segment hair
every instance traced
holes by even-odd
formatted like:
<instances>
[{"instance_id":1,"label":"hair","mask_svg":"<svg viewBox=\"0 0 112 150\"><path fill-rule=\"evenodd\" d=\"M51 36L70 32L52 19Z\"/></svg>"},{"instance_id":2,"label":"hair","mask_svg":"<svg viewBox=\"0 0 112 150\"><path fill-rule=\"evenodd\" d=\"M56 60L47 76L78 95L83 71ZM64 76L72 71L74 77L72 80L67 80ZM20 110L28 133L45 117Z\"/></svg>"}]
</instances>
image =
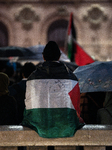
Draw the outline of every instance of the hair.
<instances>
[{"instance_id":1,"label":"hair","mask_svg":"<svg viewBox=\"0 0 112 150\"><path fill-rule=\"evenodd\" d=\"M44 49L42 54L43 54L44 59L47 61L55 61L59 60L61 53L59 48L56 42L54 41L49 41L46 45Z\"/></svg>"},{"instance_id":2,"label":"hair","mask_svg":"<svg viewBox=\"0 0 112 150\"><path fill-rule=\"evenodd\" d=\"M36 70L36 66L32 63L30 62L26 62L23 66L21 71L24 75L25 78L28 78L31 73L35 70Z\"/></svg>"}]
</instances>

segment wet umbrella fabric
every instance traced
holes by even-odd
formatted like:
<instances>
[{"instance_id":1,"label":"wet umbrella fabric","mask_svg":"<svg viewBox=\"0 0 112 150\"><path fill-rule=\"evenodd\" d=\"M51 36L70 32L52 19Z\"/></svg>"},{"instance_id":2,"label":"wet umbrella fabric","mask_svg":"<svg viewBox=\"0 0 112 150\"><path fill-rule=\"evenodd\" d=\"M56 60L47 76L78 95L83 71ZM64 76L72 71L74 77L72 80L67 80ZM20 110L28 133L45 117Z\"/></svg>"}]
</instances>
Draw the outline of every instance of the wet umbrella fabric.
<instances>
[{"instance_id":1,"label":"wet umbrella fabric","mask_svg":"<svg viewBox=\"0 0 112 150\"><path fill-rule=\"evenodd\" d=\"M30 57L36 55L34 53L27 48L23 47L11 46L7 46L9 47L0 47L0 57Z\"/></svg>"},{"instance_id":2,"label":"wet umbrella fabric","mask_svg":"<svg viewBox=\"0 0 112 150\"><path fill-rule=\"evenodd\" d=\"M103 92L112 91L112 61L104 62L97 61L93 63L88 65L78 67L74 72L74 73L78 79L79 81L79 85L81 93L92 92Z\"/></svg>"}]
</instances>

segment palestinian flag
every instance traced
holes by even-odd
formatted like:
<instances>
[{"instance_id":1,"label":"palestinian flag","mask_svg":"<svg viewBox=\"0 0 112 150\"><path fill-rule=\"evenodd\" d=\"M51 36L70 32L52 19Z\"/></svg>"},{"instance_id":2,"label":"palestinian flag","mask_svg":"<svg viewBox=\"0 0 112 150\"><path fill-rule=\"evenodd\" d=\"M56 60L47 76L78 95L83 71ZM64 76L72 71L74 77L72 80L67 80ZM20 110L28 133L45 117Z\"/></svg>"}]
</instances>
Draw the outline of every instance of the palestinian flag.
<instances>
[{"instance_id":1,"label":"palestinian flag","mask_svg":"<svg viewBox=\"0 0 112 150\"><path fill-rule=\"evenodd\" d=\"M94 61L83 49L76 41L76 39L75 35L76 35L74 26L73 21L73 13L71 13L68 27L68 37L67 44L68 58L73 62L74 62L79 66L81 66L89 64L94 62Z\"/></svg>"},{"instance_id":2,"label":"palestinian flag","mask_svg":"<svg viewBox=\"0 0 112 150\"><path fill-rule=\"evenodd\" d=\"M50 76L52 77L52 73L48 76L43 75L43 73L47 75L48 75L48 69L47 67L46 71L41 69L41 70L37 68L36 72L35 73L31 75L27 82L26 97L25 103L26 107L24 113L24 118L22 122L22 125L29 127L33 129L42 137L48 138L69 137L74 135L77 130L83 126L83 124L79 122L78 114L79 116L80 114L80 92L78 82L72 73L68 74L67 70L63 71L62 67L58 67L58 68L53 70L53 73L58 72L55 76L55 78L49 78ZM60 63L56 63L60 66ZM71 79L67 78L71 76Z\"/></svg>"}]
</instances>

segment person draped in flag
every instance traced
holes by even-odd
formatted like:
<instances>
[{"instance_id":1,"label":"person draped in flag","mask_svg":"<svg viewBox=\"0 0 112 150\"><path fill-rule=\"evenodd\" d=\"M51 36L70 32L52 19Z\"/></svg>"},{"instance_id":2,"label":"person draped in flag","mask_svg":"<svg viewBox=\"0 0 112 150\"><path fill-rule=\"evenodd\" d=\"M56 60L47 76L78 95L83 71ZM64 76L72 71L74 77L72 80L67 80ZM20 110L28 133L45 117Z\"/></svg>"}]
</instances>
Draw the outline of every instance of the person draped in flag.
<instances>
[{"instance_id":1,"label":"person draped in flag","mask_svg":"<svg viewBox=\"0 0 112 150\"><path fill-rule=\"evenodd\" d=\"M29 127L37 132L41 137L48 138L70 137L74 135L77 130L81 128L84 124L83 122L80 122L80 92L78 82L76 76L61 62L59 60L61 53L59 48L55 41L49 41L45 47L43 51L43 57L45 61L40 65L37 68L29 77L26 83L27 86L26 91L25 107L24 116L22 123L22 125Z\"/></svg>"}]
</instances>

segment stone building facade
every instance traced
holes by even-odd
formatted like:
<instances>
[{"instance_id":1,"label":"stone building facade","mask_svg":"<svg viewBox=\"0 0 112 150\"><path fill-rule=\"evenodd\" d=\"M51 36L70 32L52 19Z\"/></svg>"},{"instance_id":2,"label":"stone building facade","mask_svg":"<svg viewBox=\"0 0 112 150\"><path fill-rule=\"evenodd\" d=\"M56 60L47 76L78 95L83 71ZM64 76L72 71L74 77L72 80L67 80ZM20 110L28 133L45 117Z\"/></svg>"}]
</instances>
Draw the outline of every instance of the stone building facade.
<instances>
[{"instance_id":1,"label":"stone building facade","mask_svg":"<svg viewBox=\"0 0 112 150\"><path fill-rule=\"evenodd\" d=\"M26 47L40 44L44 45L50 40L55 40L61 48L65 49L64 48L66 38L68 22L69 21L70 13L73 12L74 20L74 24L76 32L76 39L77 41L89 55L98 60L106 61L107 60L112 60L112 24L111 26L112 20L112 0L4 0L0 0L0 46L24 46Z\"/></svg>"}]
</instances>

